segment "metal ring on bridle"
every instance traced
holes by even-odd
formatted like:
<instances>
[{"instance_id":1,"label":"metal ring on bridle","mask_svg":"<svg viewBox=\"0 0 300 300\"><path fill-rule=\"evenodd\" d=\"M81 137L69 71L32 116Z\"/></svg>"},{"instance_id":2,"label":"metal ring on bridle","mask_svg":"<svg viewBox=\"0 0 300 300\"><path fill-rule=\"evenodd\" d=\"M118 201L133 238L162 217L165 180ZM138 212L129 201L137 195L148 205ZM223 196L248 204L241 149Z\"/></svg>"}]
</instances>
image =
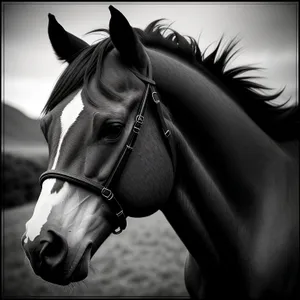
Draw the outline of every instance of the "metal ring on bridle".
<instances>
[{"instance_id":1,"label":"metal ring on bridle","mask_svg":"<svg viewBox=\"0 0 300 300\"><path fill-rule=\"evenodd\" d=\"M152 98L153 100L156 104L160 102L160 100L157 95L157 92L152 92ZM155 96L156 94L156 98Z\"/></svg>"}]
</instances>

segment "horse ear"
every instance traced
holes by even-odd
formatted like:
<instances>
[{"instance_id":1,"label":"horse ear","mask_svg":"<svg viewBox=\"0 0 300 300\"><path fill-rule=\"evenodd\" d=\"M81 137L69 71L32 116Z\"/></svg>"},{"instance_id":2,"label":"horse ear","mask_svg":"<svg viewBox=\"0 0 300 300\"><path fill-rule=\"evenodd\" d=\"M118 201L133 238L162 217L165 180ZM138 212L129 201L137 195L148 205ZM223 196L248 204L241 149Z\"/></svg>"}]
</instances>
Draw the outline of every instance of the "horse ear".
<instances>
[{"instance_id":1,"label":"horse ear","mask_svg":"<svg viewBox=\"0 0 300 300\"><path fill-rule=\"evenodd\" d=\"M110 35L112 42L124 60L138 68L143 69L147 64L146 53L143 46L138 37L131 26L128 21L122 13L111 5L110 4L109 9L111 14L111 18L109 24L109 29Z\"/></svg>"},{"instance_id":2,"label":"horse ear","mask_svg":"<svg viewBox=\"0 0 300 300\"><path fill-rule=\"evenodd\" d=\"M49 20L48 27L48 33L51 44L59 60L63 60L71 63L75 59L82 49L89 47L89 44L79 38L68 32L58 23L54 15L49 13L48 16Z\"/></svg>"}]
</instances>

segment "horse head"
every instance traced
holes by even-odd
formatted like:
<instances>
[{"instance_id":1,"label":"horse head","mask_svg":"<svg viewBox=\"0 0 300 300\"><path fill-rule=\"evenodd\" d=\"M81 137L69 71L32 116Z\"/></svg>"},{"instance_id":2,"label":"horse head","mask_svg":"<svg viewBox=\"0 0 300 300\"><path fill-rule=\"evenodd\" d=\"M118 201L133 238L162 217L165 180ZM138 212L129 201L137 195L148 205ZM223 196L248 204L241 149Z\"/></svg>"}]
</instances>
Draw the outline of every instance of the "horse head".
<instances>
[{"instance_id":1,"label":"horse head","mask_svg":"<svg viewBox=\"0 0 300 300\"><path fill-rule=\"evenodd\" d=\"M160 104L151 74L151 63L145 50L137 35L124 16L110 5L111 19L109 25L110 38L97 46L90 46L85 42L68 32L58 23L53 15L49 14L48 34L53 48L59 59L64 60L69 64L69 74L78 84L70 93L67 86L60 86L63 91L54 97L56 102L41 120L41 127L49 147L49 162L48 169L41 177L42 189L31 218L26 224L26 231L22 238L22 245L35 273L50 282L63 285L82 280L87 276L90 259L105 240L112 232L119 233L126 228L126 217L142 217L152 214L161 208L168 199L172 189L174 177L173 161L171 147L162 131L166 124L168 116ZM88 64L84 63L87 57L91 58Z\"/></svg>"}]
</instances>

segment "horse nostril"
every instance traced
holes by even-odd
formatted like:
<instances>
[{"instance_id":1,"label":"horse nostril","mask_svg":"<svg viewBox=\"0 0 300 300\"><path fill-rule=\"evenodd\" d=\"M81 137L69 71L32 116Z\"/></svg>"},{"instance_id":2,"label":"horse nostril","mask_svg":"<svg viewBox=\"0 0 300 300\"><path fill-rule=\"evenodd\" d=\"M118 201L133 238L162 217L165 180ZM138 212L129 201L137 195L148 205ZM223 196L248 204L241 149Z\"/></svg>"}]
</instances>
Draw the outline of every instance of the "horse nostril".
<instances>
[{"instance_id":1,"label":"horse nostril","mask_svg":"<svg viewBox=\"0 0 300 300\"><path fill-rule=\"evenodd\" d=\"M53 231L48 230L49 236L49 238L41 241L40 243L43 244L40 253L40 259L42 264L46 264L48 267L52 268L56 267L63 261L67 254L68 250L68 246L66 240L61 236Z\"/></svg>"}]
</instances>

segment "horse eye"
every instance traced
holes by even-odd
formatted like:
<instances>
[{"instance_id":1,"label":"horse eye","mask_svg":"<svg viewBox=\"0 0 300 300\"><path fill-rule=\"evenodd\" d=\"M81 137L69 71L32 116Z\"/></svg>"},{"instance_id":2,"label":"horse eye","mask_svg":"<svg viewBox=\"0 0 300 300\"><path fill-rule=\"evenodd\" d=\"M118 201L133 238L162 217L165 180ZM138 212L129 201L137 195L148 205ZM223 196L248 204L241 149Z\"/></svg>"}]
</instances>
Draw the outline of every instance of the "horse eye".
<instances>
[{"instance_id":1,"label":"horse eye","mask_svg":"<svg viewBox=\"0 0 300 300\"><path fill-rule=\"evenodd\" d=\"M101 139L105 139L109 141L114 141L118 139L120 137L124 127L123 124L119 123L109 123L111 124L107 124L101 131L99 138Z\"/></svg>"}]
</instances>

